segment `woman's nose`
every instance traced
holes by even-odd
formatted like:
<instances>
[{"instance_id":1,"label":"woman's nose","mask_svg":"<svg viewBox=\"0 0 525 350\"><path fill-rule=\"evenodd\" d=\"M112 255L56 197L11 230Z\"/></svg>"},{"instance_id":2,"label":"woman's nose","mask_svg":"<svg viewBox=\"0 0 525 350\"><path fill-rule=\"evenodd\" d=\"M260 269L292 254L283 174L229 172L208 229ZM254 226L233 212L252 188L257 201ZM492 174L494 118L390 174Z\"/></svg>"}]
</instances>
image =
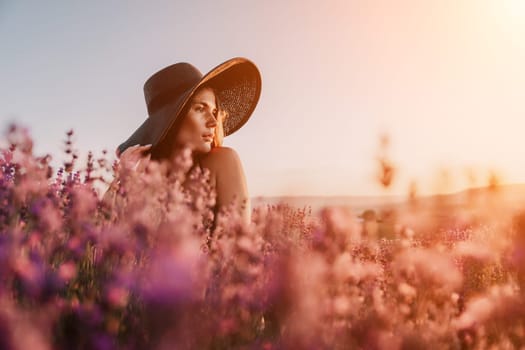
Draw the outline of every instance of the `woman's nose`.
<instances>
[{"instance_id":1,"label":"woman's nose","mask_svg":"<svg viewBox=\"0 0 525 350\"><path fill-rule=\"evenodd\" d=\"M206 126L209 127L215 127L217 124L217 120L213 113L208 113L208 116L206 122Z\"/></svg>"}]
</instances>

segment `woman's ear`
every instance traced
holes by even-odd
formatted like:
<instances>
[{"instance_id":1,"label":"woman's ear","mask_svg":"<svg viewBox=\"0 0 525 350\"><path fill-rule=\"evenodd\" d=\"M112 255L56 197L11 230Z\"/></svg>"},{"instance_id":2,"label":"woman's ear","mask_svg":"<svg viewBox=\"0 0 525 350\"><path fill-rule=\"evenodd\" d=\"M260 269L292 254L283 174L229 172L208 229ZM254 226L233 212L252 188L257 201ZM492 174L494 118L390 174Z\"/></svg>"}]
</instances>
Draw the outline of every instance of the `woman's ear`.
<instances>
[{"instance_id":1,"label":"woman's ear","mask_svg":"<svg viewBox=\"0 0 525 350\"><path fill-rule=\"evenodd\" d=\"M117 158L120 158L120 153L121 155L120 151L121 150L117 147L115 151L115 154Z\"/></svg>"}]
</instances>

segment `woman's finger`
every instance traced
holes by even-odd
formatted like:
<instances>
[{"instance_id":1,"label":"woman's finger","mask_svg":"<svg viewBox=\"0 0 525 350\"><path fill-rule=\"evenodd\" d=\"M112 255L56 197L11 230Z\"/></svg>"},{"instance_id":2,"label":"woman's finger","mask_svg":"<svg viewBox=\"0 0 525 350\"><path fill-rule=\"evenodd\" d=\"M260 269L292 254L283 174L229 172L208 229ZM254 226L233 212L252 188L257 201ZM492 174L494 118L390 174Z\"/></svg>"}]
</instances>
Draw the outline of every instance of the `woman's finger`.
<instances>
[{"instance_id":1,"label":"woman's finger","mask_svg":"<svg viewBox=\"0 0 525 350\"><path fill-rule=\"evenodd\" d=\"M142 146L141 146L137 148L137 152L140 152L142 156L144 156L146 152L150 149L152 145L150 144Z\"/></svg>"},{"instance_id":2,"label":"woman's finger","mask_svg":"<svg viewBox=\"0 0 525 350\"><path fill-rule=\"evenodd\" d=\"M121 155L121 158L126 157L134 156L139 154L142 152L146 151L151 146L144 146L136 145L126 149Z\"/></svg>"},{"instance_id":3,"label":"woman's finger","mask_svg":"<svg viewBox=\"0 0 525 350\"><path fill-rule=\"evenodd\" d=\"M151 158L151 154L147 154L147 155L139 159L135 167L135 170L139 172L143 172L147 167Z\"/></svg>"},{"instance_id":4,"label":"woman's finger","mask_svg":"<svg viewBox=\"0 0 525 350\"><path fill-rule=\"evenodd\" d=\"M145 146L137 145L133 146L127 149L123 154L129 151L129 153L135 154L144 152L150 149L151 148L151 144L147 145L143 145Z\"/></svg>"}]
</instances>

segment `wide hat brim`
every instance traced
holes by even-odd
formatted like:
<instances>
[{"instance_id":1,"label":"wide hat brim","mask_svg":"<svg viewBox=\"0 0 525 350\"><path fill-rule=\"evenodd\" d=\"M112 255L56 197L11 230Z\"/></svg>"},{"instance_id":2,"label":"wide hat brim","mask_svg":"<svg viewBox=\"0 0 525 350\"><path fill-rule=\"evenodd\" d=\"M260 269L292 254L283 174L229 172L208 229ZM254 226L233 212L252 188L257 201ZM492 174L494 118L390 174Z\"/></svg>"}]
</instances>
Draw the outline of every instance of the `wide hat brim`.
<instances>
[{"instance_id":1,"label":"wide hat brim","mask_svg":"<svg viewBox=\"0 0 525 350\"><path fill-rule=\"evenodd\" d=\"M230 135L239 129L248 121L258 102L261 91L261 76L258 69L253 62L245 58L239 57L229 60L215 67L184 92L161 108L153 112L131 136L118 147L117 151L119 155L131 146L151 144L153 149L163 141L171 128L178 122L185 107L197 90L204 85L212 86L217 94L222 106L228 113L228 117L223 121L224 135Z\"/></svg>"}]
</instances>

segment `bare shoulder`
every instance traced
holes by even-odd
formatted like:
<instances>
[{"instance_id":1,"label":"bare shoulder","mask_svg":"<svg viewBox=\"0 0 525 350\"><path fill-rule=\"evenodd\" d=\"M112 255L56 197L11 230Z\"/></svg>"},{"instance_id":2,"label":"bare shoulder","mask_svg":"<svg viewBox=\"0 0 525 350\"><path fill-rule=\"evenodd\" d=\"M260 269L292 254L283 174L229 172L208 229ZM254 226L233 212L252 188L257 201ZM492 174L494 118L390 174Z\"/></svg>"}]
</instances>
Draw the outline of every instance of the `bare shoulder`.
<instances>
[{"instance_id":1,"label":"bare shoulder","mask_svg":"<svg viewBox=\"0 0 525 350\"><path fill-rule=\"evenodd\" d=\"M210 170L214 170L218 167L223 167L229 165L233 165L240 164L240 159L236 151L229 147L215 147L207 154L201 159L201 164L206 167L210 168Z\"/></svg>"},{"instance_id":2,"label":"bare shoulder","mask_svg":"<svg viewBox=\"0 0 525 350\"><path fill-rule=\"evenodd\" d=\"M239 212L246 222L250 222L251 209L246 180L240 159L236 151L231 148L225 147L216 147L211 150L201 162L201 164L209 169L211 174L212 180L216 187L217 203L219 207L235 202Z\"/></svg>"},{"instance_id":3,"label":"bare shoulder","mask_svg":"<svg viewBox=\"0 0 525 350\"><path fill-rule=\"evenodd\" d=\"M228 147L224 147L220 146L222 147L216 147L212 148L210 152L207 155L207 157L233 157L238 158L238 154L237 153L233 148Z\"/></svg>"}]
</instances>

